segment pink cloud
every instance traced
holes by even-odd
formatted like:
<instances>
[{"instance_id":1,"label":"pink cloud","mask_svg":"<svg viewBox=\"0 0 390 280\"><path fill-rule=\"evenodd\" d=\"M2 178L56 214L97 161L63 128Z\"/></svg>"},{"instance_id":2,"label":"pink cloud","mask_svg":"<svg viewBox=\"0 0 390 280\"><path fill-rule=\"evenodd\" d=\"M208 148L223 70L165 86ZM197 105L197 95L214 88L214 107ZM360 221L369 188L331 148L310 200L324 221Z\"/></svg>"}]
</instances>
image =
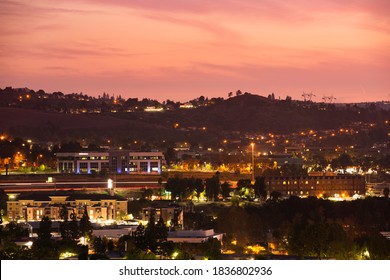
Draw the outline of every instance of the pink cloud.
<instances>
[{"instance_id":1,"label":"pink cloud","mask_svg":"<svg viewBox=\"0 0 390 280\"><path fill-rule=\"evenodd\" d=\"M5 66L0 71L0 86L28 86L34 89L42 88L49 91L82 92L99 95L104 91L130 96L187 100L200 95L219 96L238 88L266 95L273 92L298 98L303 90L336 95L347 100L357 100L363 98L383 99L388 93L390 82L385 73L390 73L389 36L390 25L388 14L390 2L382 0L321 1L222 0L210 1L168 0L164 1L138 0L104 0L52 1L38 0L30 2L4 0L0 2L0 15L5 23L0 30L0 59Z\"/></svg>"}]
</instances>

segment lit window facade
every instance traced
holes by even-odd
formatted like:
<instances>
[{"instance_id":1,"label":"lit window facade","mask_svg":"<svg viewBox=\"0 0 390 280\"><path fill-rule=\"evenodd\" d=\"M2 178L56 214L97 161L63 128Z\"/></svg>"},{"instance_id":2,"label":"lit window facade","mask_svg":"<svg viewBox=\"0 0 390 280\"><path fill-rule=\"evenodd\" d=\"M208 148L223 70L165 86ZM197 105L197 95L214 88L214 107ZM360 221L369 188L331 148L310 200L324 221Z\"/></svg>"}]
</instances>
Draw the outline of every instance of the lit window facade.
<instances>
[{"instance_id":1,"label":"lit window facade","mask_svg":"<svg viewBox=\"0 0 390 280\"><path fill-rule=\"evenodd\" d=\"M165 158L162 152L135 152L123 150L111 150L107 152L92 152L70 153L56 153L57 161L57 172L63 173L89 174L93 172L99 172L104 170L119 174L124 173L145 173L160 174L164 165L166 164Z\"/></svg>"},{"instance_id":2,"label":"lit window facade","mask_svg":"<svg viewBox=\"0 0 390 280\"><path fill-rule=\"evenodd\" d=\"M60 214L63 207L65 204L68 215L68 220L72 219L73 213L77 219L81 219L86 208L91 221L95 221L116 220L121 218L128 214L128 209L127 200L120 197L100 194L78 196L78 195L69 196L65 195L45 196L40 195L37 197L33 194L26 198L22 194L20 198L15 193L15 198L7 200L7 215L10 221L16 221L20 220L25 221L39 221L45 216L49 217L52 220L61 220Z\"/></svg>"},{"instance_id":3,"label":"lit window facade","mask_svg":"<svg viewBox=\"0 0 390 280\"><path fill-rule=\"evenodd\" d=\"M366 184L364 176L354 175L340 175L336 176L316 176L294 177L266 177L265 181L269 195L274 191L279 192L284 196L306 196L329 197L337 196L344 197L351 197L356 194L365 195L366 191Z\"/></svg>"}]
</instances>

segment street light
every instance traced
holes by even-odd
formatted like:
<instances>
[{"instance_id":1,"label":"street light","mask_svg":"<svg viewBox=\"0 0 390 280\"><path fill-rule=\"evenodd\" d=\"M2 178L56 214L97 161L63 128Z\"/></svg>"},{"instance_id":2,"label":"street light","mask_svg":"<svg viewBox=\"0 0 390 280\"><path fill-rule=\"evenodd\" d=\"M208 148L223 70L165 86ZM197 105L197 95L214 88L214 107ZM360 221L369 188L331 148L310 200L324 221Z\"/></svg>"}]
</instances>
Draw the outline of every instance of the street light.
<instances>
[{"instance_id":1,"label":"street light","mask_svg":"<svg viewBox=\"0 0 390 280\"><path fill-rule=\"evenodd\" d=\"M252 176L251 181L253 182L255 181L254 176L254 146L255 144L253 143L249 144L251 145L251 153L252 151L251 158L251 162L252 172Z\"/></svg>"},{"instance_id":2,"label":"street light","mask_svg":"<svg viewBox=\"0 0 390 280\"><path fill-rule=\"evenodd\" d=\"M108 179L107 184L108 191L111 196L113 196L114 192L113 187L114 189L114 181L112 179Z\"/></svg>"},{"instance_id":3,"label":"street light","mask_svg":"<svg viewBox=\"0 0 390 280\"><path fill-rule=\"evenodd\" d=\"M107 184L108 189L111 190L113 187L113 180L112 179L108 179Z\"/></svg>"}]
</instances>

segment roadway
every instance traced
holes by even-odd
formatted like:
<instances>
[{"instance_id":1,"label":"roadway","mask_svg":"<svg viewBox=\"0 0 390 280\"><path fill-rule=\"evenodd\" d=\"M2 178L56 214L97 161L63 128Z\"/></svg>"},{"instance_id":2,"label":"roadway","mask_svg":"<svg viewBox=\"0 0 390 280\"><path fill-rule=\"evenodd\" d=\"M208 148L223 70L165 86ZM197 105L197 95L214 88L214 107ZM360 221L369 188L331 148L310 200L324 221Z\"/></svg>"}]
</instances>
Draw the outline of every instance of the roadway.
<instances>
[{"instance_id":1,"label":"roadway","mask_svg":"<svg viewBox=\"0 0 390 280\"><path fill-rule=\"evenodd\" d=\"M16 182L4 182L0 183L0 188L6 192L12 192L19 191L17 192L36 191L64 190L102 190L107 188L107 181L100 182L98 181L75 181L51 182L33 182L20 181ZM120 181L113 183L114 188L125 189L131 189L154 188L158 188L162 187L158 183L158 181Z\"/></svg>"}]
</instances>

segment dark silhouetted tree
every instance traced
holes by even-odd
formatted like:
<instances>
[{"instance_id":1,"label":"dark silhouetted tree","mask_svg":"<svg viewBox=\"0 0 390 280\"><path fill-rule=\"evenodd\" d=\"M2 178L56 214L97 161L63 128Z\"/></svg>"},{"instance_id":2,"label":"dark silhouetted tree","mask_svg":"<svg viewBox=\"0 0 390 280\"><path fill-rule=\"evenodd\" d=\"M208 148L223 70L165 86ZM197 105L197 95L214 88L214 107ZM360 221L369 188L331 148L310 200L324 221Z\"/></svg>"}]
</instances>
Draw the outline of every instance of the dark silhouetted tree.
<instances>
[{"instance_id":1,"label":"dark silhouetted tree","mask_svg":"<svg viewBox=\"0 0 390 280\"><path fill-rule=\"evenodd\" d=\"M266 199L267 193L266 189L265 178L263 177L256 177L255 180L255 182L253 186L254 192L256 197L263 198L261 199Z\"/></svg>"},{"instance_id":2,"label":"dark silhouetted tree","mask_svg":"<svg viewBox=\"0 0 390 280\"><path fill-rule=\"evenodd\" d=\"M389 188L387 187L383 189L383 194L385 198L389 198Z\"/></svg>"},{"instance_id":3,"label":"dark silhouetted tree","mask_svg":"<svg viewBox=\"0 0 390 280\"><path fill-rule=\"evenodd\" d=\"M84 210L82 218L80 219L79 226L80 233L82 237L86 238L90 238L92 234L92 225L89 218L86 204L84 207Z\"/></svg>"},{"instance_id":4,"label":"dark silhouetted tree","mask_svg":"<svg viewBox=\"0 0 390 280\"><path fill-rule=\"evenodd\" d=\"M231 187L230 183L229 183L225 181L225 182L221 184L221 193L223 198L226 198L230 196Z\"/></svg>"},{"instance_id":5,"label":"dark silhouetted tree","mask_svg":"<svg viewBox=\"0 0 390 280\"><path fill-rule=\"evenodd\" d=\"M58 259L59 254L55 245L55 243L52 239L51 229L52 223L48 216L44 216L40 222L40 226L38 230L38 236L34 243L33 242L32 251L35 259Z\"/></svg>"},{"instance_id":6,"label":"dark silhouetted tree","mask_svg":"<svg viewBox=\"0 0 390 280\"><path fill-rule=\"evenodd\" d=\"M199 200L200 196L200 195L204 190L204 183L202 179L198 178L196 178L194 183L195 191L196 191L198 200Z\"/></svg>"},{"instance_id":7,"label":"dark silhouetted tree","mask_svg":"<svg viewBox=\"0 0 390 280\"><path fill-rule=\"evenodd\" d=\"M220 185L219 174L218 176L217 174L212 177L205 180L206 192L206 197L210 200L212 201L217 200L218 196L218 195L220 192Z\"/></svg>"}]
</instances>

